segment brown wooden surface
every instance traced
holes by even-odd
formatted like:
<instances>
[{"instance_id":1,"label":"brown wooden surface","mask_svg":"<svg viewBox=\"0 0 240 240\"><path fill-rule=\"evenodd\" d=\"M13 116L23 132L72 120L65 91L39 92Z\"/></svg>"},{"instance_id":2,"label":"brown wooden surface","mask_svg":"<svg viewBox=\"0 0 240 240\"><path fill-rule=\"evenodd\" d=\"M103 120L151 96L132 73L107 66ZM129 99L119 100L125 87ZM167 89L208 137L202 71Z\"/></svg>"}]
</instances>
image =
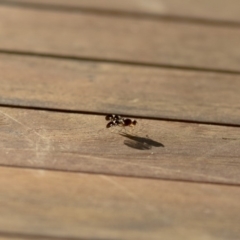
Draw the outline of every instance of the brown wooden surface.
<instances>
[{"instance_id":1,"label":"brown wooden surface","mask_svg":"<svg viewBox=\"0 0 240 240\"><path fill-rule=\"evenodd\" d=\"M144 15L141 17L159 16L174 17L193 18L188 20L200 19L221 21L240 22L240 4L238 0L180 0L149 0L145 1L141 0L123 0L119 1L107 0L67 0L69 1L63 0L8 0L4 1L2 0L0 3L6 3L39 4L38 7L42 6L55 7L53 6L59 7L60 6L69 9L69 7L73 7L78 10L88 10L107 11L115 13L136 13ZM146 16L145 14L150 14Z\"/></svg>"},{"instance_id":2,"label":"brown wooden surface","mask_svg":"<svg viewBox=\"0 0 240 240\"><path fill-rule=\"evenodd\" d=\"M236 187L218 186L210 185L127 178L98 175L77 174L46 171L0 168L0 189L1 193L0 204L0 232L16 232L33 235L60 237L74 237L78 239L155 239L163 238L167 240L178 239L188 240L217 239L238 239L240 232L239 224L240 218L240 189Z\"/></svg>"},{"instance_id":3,"label":"brown wooden surface","mask_svg":"<svg viewBox=\"0 0 240 240\"><path fill-rule=\"evenodd\" d=\"M236 0L194 0L145 0L128 1L92 0L57 0L14 0L0 1L0 239L63 240L154 239L179 240L238 240L240 235L240 166L240 68L240 33L239 29L240 11L240 2ZM106 129L105 113L117 113L136 118L138 123L134 130L126 132L120 128Z\"/></svg>"},{"instance_id":4,"label":"brown wooden surface","mask_svg":"<svg viewBox=\"0 0 240 240\"><path fill-rule=\"evenodd\" d=\"M58 113L43 111L16 109L0 108L0 132L2 140L0 151L0 164L7 165L40 168L68 170L75 171L101 173L128 176L158 178L180 180L240 184L240 136L240 128L159 121L147 120L138 120L138 125L132 133L123 131L119 133L120 128L116 128L114 132L105 128L106 122L103 116L96 116L81 114Z\"/></svg>"},{"instance_id":5,"label":"brown wooden surface","mask_svg":"<svg viewBox=\"0 0 240 240\"><path fill-rule=\"evenodd\" d=\"M0 49L5 50L32 52L61 55L73 56L83 58L87 58L111 60L116 60L126 62L142 63L158 65L177 66L191 68L197 68L216 69L230 71L239 71L240 39L240 32L238 28L232 28L224 26L214 26L202 24L197 24L181 23L169 21L156 21L141 19L122 18L111 16L100 16L92 14L86 14L52 11L45 11L34 9L15 8L0 6L0 19L1 25L0 40L1 44Z\"/></svg>"},{"instance_id":6,"label":"brown wooden surface","mask_svg":"<svg viewBox=\"0 0 240 240\"><path fill-rule=\"evenodd\" d=\"M0 240L12 240L10 239L15 240L54 240L56 239L61 240L65 240L66 238L52 237L43 236L26 234L13 233L9 232L8 233L4 232L1 232ZM74 239L72 239L68 238L67 239L72 240ZM76 240L76 237L75 239Z\"/></svg>"},{"instance_id":7,"label":"brown wooden surface","mask_svg":"<svg viewBox=\"0 0 240 240\"><path fill-rule=\"evenodd\" d=\"M236 75L215 73L207 73L196 71L177 70L124 65L81 61L60 60L36 57L10 56L1 54L0 69L1 73L0 80L1 84L0 93L0 103L5 104L49 108L67 109L81 111L111 113L119 113L128 115L197 121L232 124L240 125L240 76Z\"/></svg>"}]
</instances>

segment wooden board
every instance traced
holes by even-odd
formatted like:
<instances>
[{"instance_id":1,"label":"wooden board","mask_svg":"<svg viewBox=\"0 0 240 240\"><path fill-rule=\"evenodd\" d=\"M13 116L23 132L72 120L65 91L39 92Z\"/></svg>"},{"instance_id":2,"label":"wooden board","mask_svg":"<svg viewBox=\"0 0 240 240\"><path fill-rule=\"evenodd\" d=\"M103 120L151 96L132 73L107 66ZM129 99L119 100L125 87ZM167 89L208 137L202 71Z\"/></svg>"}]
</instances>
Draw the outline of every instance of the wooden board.
<instances>
[{"instance_id":1,"label":"wooden board","mask_svg":"<svg viewBox=\"0 0 240 240\"><path fill-rule=\"evenodd\" d=\"M0 168L0 190L1 194L0 203L0 231L32 235L85 239L144 239L156 240L160 235L163 239L190 240L194 239L199 240L205 239L214 240L225 239L238 240L240 232L239 226L240 216L240 188L212 185L172 182L152 180L82 174L64 173L39 170L29 170L6 168Z\"/></svg>"},{"instance_id":2,"label":"wooden board","mask_svg":"<svg viewBox=\"0 0 240 240\"><path fill-rule=\"evenodd\" d=\"M239 240L240 206L239 202L240 192L240 112L240 81L239 58L240 54L239 9L240 2L219 0L188 1L164 0L135 1L83 0L58 1L20 0L0 1L0 177L0 240L37 240L84 240L142 239L191 240ZM118 113L138 117L135 129L106 129L105 112Z\"/></svg>"},{"instance_id":3,"label":"wooden board","mask_svg":"<svg viewBox=\"0 0 240 240\"><path fill-rule=\"evenodd\" d=\"M119 14L130 13L133 17L137 14L142 17L154 17L158 16L173 17L180 17L184 19L191 18L192 22L194 19L205 20L216 20L221 22L225 21L232 22L240 22L240 4L238 0L204 0L200 1L196 0L181 0L183 1L175 0L149 0L145 1L139 0L124 0L120 1L104 0L65 0L8 0L6 1L1 1L0 4L20 4L17 6L27 6L37 4L38 7L45 6L49 8L55 8L59 10L62 8L69 10L75 9L81 11L94 11L97 13L109 11L109 13Z\"/></svg>"},{"instance_id":4,"label":"wooden board","mask_svg":"<svg viewBox=\"0 0 240 240\"><path fill-rule=\"evenodd\" d=\"M180 23L173 21L160 21L141 19L124 18L112 16L99 16L92 14L62 12L54 11L44 11L36 9L12 8L0 6L0 14L1 30L0 34L1 50L19 51L63 55L66 57L88 58L93 59L159 66L168 66L214 70L239 72L240 38L240 32L238 28L231 28L231 27L200 24Z\"/></svg>"},{"instance_id":5,"label":"wooden board","mask_svg":"<svg viewBox=\"0 0 240 240\"><path fill-rule=\"evenodd\" d=\"M132 132L130 130L119 132L121 128L116 128L113 132L105 127L107 123L104 116L99 116L79 114L57 113L45 111L0 108L0 134L1 138L0 145L0 165L48 169L65 170L80 172L99 173L114 175L192 181L223 183L240 185L240 147L240 128L171 122L147 120L138 119L138 124Z\"/></svg>"},{"instance_id":6,"label":"wooden board","mask_svg":"<svg viewBox=\"0 0 240 240\"><path fill-rule=\"evenodd\" d=\"M156 68L131 66L127 66L118 64L96 63L97 62L58 60L45 58L3 55L2 53L0 64L0 81L1 85L0 92L0 104L5 104L36 107L64 109L80 111L107 113L116 113L128 115L159 118L166 119L172 119L240 125L240 114L239 110L240 102L240 76L228 74L207 73L195 71L184 71Z\"/></svg>"},{"instance_id":7,"label":"wooden board","mask_svg":"<svg viewBox=\"0 0 240 240\"><path fill-rule=\"evenodd\" d=\"M63 237L59 238L43 236L27 234L12 233L8 232L9 233L3 232L1 232L0 235L0 240L56 240L54 239L63 240L72 240L74 239L65 238Z\"/></svg>"}]
</instances>

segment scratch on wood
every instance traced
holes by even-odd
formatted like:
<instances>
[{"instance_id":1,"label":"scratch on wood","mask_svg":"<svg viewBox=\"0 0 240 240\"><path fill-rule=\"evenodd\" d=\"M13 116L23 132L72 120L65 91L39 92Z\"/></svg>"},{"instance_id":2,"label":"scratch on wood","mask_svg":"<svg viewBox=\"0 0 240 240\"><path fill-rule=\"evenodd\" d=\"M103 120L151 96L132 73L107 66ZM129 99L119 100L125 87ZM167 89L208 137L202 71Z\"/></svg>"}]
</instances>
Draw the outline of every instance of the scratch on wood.
<instances>
[{"instance_id":1,"label":"scratch on wood","mask_svg":"<svg viewBox=\"0 0 240 240\"><path fill-rule=\"evenodd\" d=\"M28 129L29 130L37 136L37 139L35 140L33 140L26 135L24 135L25 138L32 143L35 144L36 159L29 160L29 162L33 163L37 161L48 153L50 149L50 140L47 138L43 136L33 129L24 124L15 118L4 112L0 110L0 113L8 118L22 126L24 129ZM41 148L40 150L39 139L42 139L46 145L47 146L43 149L42 147ZM41 150L45 150L43 151Z\"/></svg>"},{"instance_id":2,"label":"scratch on wood","mask_svg":"<svg viewBox=\"0 0 240 240\"><path fill-rule=\"evenodd\" d=\"M30 128L22 123L18 120L8 114L3 112L3 111L0 110L1 115L2 114L13 121L19 124L25 128L32 130L36 135L43 139L45 138L33 129Z\"/></svg>"}]
</instances>

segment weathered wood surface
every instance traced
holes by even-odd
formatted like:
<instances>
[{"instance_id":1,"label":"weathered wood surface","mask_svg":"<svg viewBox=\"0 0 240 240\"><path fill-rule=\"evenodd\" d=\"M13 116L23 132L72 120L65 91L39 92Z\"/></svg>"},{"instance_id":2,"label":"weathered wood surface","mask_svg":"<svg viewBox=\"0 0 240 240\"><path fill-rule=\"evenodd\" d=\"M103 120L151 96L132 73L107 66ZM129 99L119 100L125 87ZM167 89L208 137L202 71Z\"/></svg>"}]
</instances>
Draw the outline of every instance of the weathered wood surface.
<instances>
[{"instance_id":1,"label":"weathered wood surface","mask_svg":"<svg viewBox=\"0 0 240 240\"><path fill-rule=\"evenodd\" d=\"M240 32L238 28L232 28L224 26L220 26L200 24L181 23L170 21L158 21L143 19L121 18L113 16L98 16L94 14L87 14L52 11L44 11L36 9L12 8L4 6L0 6L0 20L1 24L0 41L2 50L34 52L69 56L74 57L131 62L142 64L165 65L193 68L203 68L217 70L239 72L240 38Z\"/></svg>"},{"instance_id":2,"label":"weathered wood surface","mask_svg":"<svg viewBox=\"0 0 240 240\"><path fill-rule=\"evenodd\" d=\"M59 237L68 237L84 239L159 239L159 236L163 239L201 240L205 239L214 240L224 239L238 240L240 233L239 223L240 219L240 188L214 185L173 182L165 181L94 175L31 170L0 168L0 190L1 194L0 203L0 231L24 234Z\"/></svg>"},{"instance_id":3,"label":"weathered wood surface","mask_svg":"<svg viewBox=\"0 0 240 240\"><path fill-rule=\"evenodd\" d=\"M61 238L57 237L56 238L51 236L41 236L39 233L36 237L36 235L26 234L13 233L9 232L8 233L4 232L0 232L0 240L56 240L77 240L76 238L74 239L62 237ZM78 240L80 240L79 237Z\"/></svg>"},{"instance_id":4,"label":"weathered wood surface","mask_svg":"<svg viewBox=\"0 0 240 240\"><path fill-rule=\"evenodd\" d=\"M0 148L0 164L4 165L48 169L57 169L81 172L98 173L114 175L193 181L233 184L240 184L240 137L240 128L194 124L147 120L138 119L138 124L132 133L123 131L119 133L120 128L116 128L113 133L105 128L106 122L104 116L87 115L18 109L0 108L0 133L1 137Z\"/></svg>"},{"instance_id":5,"label":"weathered wood surface","mask_svg":"<svg viewBox=\"0 0 240 240\"><path fill-rule=\"evenodd\" d=\"M5 104L49 108L67 109L71 110L106 113L119 113L127 115L184 120L198 121L240 125L240 76L238 75L211 73L207 73L195 71L186 71L112 64L81 61L60 60L34 57L14 56L10 56L2 54L0 64L0 82L1 86L0 91L0 104Z\"/></svg>"},{"instance_id":6,"label":"weathered wood surface","mask_svg":"<svg viewBox=\"0 0 240 240\"><path fill-rule=\"evenodd\" d=\"M37 4L38 7L43 6L60 9L56 7L62 7L71 10L70 6L75 9L83 11L83 10L108 11L116 14L117 13L122 14L126 13L135 14L142 14L141 17L160 16L173 17L193 18L188 20L194 21L194 19L205 20L212 20L234 22L240 22L240 4L238 0L190 0L181 0L183 1L175 0L149 0L145 1L141 0L123 0L119 1L107 0L67 0L69 1L63 0L7 0L5 1L1 0L0 4L9 4L13 3L18 4L28 4L32 5Z\"/></svg>"},{"instance_id":7,"label":"weathered wood surface","mask_svg":"<svg viewBox=\"0 0 240 240\"><path fill-rule=\"evenodd\" d=\"M0 2L0 106L0 184L0 240L47 239L92 239L117 239L216 240L238 240L240 235L240 167L240 110L240 71L239 67L240 45L239 21L240 17L240 2L236 0L205 0L201 1L153 0L146 1L72 0L68 1L58 0L12 0ZM138 126L131 132L107 129L103 113L109 112L148 118L180 120L184 122L138 119ZM10 108L10 106L26 106L39 109ZM39 111L45 108L49 111Z\"/></svg>"}]
</instances>

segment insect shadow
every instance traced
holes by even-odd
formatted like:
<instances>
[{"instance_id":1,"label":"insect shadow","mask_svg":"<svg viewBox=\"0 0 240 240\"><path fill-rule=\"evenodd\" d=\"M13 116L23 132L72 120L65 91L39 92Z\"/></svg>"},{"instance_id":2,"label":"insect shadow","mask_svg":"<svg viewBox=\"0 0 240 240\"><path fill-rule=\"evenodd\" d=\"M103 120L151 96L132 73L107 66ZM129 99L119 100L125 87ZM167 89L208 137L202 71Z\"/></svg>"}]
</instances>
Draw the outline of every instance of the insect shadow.
<instances>
[{"instance_id":1,"label":"insect shadow","mask_svg":"<svg viewBox=\"0 0 240 240\"><path fill-rule=\"evenodd\" d=\"M118 134L124 137L128 138L128 140L124 140L124 145L125 145L132 148L140 150L149 150L153 148L151 147L163 147L165 146L161 143L151 139L147 137L141 137L132 135L125 133L120 133Z\"/></svg>"}]
</instances>

